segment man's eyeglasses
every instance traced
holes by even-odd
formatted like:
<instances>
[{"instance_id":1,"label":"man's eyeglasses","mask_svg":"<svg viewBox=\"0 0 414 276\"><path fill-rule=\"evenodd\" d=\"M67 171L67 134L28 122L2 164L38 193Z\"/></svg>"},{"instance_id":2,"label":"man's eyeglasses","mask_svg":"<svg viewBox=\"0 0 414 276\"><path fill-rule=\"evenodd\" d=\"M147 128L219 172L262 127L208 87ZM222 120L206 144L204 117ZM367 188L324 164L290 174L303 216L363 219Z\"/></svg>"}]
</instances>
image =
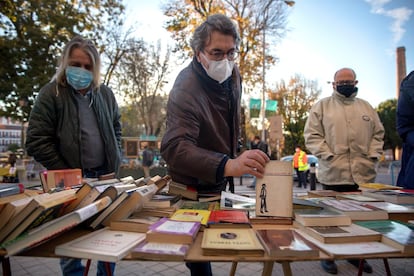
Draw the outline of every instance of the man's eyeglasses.
<instances>
[{"instance_id":1,"label":"man's eyeglasses","mask_svg":"<svg viewBox=\"0 0 414 276\"><path fill-rule=\"evenodd\" d=\"M353 80L350 80L346 81L340 81L334 82L334 84L342 86L340 85L355 85L355 81Z\"/></svg>"},{"instance_id":2,"label":"man's eyeglasses","mask_svg":"<svg viewBox=\"0 0 414 276\"><path fill-rule=\"evenodd\" d=\"M218 61L223 60L225 55L227 58L227 59L231 61L236 59L238 57L239 53L239 51L238 51L234 49L230 50L226 53L222 51L218 50L209 51L205 50L203 51L205 52L209 55L213 57L213 60Z\"/></svg>"}]
</instances>

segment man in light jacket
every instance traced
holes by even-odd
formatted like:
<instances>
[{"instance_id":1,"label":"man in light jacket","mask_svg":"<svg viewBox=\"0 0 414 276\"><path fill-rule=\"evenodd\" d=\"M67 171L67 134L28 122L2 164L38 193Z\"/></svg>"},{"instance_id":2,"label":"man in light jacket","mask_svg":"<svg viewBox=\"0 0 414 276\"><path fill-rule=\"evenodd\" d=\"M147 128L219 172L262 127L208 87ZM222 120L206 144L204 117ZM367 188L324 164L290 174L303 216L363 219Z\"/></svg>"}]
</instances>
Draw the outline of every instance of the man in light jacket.
<instances>
[{"instance_id":1,"label":"man in light jacket","mask_svg":"<svg viewBox=\"0 0 414 276\"><path fill-rule=\"evenodd\" d=\"M358 184L374 182L376 177L375 165L383 151L383 145L384 129L377 113L367 101L357 98L357 82L355 71L349 68L343 68L335 72L333 86L334 91L332 95L319 101L312 107L305 125L304 133L306 148L319 159L318 178L323 185L324 189L328 189L341 192L358 190ZM322 266L327 273L337 274L337 268L333 261L322 261ZM373 270L368 263L364 261L364 271L369 273ZM359 260L348 260L358 268Z\"/></svg>"}]
</instances>

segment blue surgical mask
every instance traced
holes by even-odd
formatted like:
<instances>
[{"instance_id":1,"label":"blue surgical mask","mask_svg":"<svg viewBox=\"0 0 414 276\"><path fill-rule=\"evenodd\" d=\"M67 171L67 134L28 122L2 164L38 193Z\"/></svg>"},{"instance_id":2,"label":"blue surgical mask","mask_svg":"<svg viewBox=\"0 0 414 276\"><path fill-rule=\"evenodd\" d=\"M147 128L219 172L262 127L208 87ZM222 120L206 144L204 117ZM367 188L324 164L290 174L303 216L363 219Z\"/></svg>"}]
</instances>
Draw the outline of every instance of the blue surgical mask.
<instances>
[{"instance_id":1,"label":"blue surgical mask","mask_svg":"<svg viewBox=\"0 0 414 276\"><path fill-rule=\"evenodd\" d=\"M80 67L70 66L68 66L65 71L66 75L67 82L76 90L80 90L85 89L90 85L93 79L93 77L92 72L89 71Z\"/></svg>"}]
</instances>

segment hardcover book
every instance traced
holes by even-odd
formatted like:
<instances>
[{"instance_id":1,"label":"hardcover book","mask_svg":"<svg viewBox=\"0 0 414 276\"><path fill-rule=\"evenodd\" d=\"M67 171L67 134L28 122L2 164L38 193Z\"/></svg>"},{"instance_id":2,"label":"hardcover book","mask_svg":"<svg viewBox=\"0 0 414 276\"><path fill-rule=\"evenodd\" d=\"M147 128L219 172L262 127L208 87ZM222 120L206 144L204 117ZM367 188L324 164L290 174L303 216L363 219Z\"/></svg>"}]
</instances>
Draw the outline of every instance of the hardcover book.
<instances>
[{"instance_id":1,"label":"hardcover book","mask_svg":"<svg viewBox=\"0 0 414 276\"><path fill-rule=\"evenodd\" d=\"M184 244L164 243L160 243L143 241L130 252L130 255L134 258L144 259L153 261L156 260L180 261L184 261L185 257L187 254L190 245Z\"/></svg>"},{"instance_id":2,"label":"hardcover book","mask_svg":"<svg viewBox=\"0 0 414 276\"><path fill-rule=\"evenodd\" d=\"M334 198L340 193L332 190L308 190L307 193L309 197L332 197Z\"/></svg>"},{"instance_id":3,"label":"hardcover book","mask_svg":"<svg viewBox=\"0 0 414 276\"><path fill-rule=\"evenodd\" d=\"M360 226L356 224L352 224L348 226L304 226L298 223L294 223L295 226L314 238L324 243L337 243L358 242L362 242L381 241L381 235L380 233L364 227Z\"/></svg>"},{"instance_id":4,"label":"hardcover book","mask_svg":"<svg viewBox=\"0 0 414 276\"><path fill-rule=\"evenodd\" d=\"M163 218L150 226L148 231L146 235L146 240L149 242L169 243L188 244L192 244L201 226L200 222L194 221L179 221L171 220L167 218Z\"/></svg>"},{"instance_id":5,"label":"hardcover book","mask_svg":"<svg viewBox=\"0 0 414 276\"><path fill-rule=\"evenodd\" d=\"M57 255L69 257L89 259L110 262L115 262L119 261L129 253L134 247L145 239L145 234L132 232L111 230L108 228L103 228L66 243L58 245L55 249L55 254Z\"/></svg>"},{"instance_id":6,"label":"hardcover book","mask_svg":"<svg viewBox=\"0 0 414 276\"><path fill-rule=\"evenodd\" d=\"M388 245L381 242L376 241L372 242L363 242L341 243L329 244L321 242L308 235L302 231L298 229L297 231L306 239L314 244L327 254L333 257L344 258L356 258L355 256L359 256L358 258L365 258L363 257L370 254L389 253L397 253L401 251L396 248Z\"/></svg>"},{"instance_id":7,"label":"hardcover book","mask_svg":"<svg viewBox=\"0 0 414 276\"><path fill-rule=\"evenodd\" d=\"M350 225L352 222L350 217L337 211L329 209L295 209L294 212L294 217L297 222L305 226L327 226Z\"/></svg>"},{"instance_id":8,"label":"hardcover book","mask_svg":"<svg viewBox=\"0 0 414 276\"><path fill-rule=\"evenodd\" d=\"M274 257L319 257L319 248L304 238L297 232L291 229L265 229L263 230L256 230L257 234L265 249L268 255Z\"/></svg>"},{"instance_id":9,"label":"hardcover book","mask_svg":"<svg viewBox=\"0 0 414 276\"><path fill-rule=\"evenodd\" d=\"M248 211L248 214L249 220L252 225L257 224L264 225L262 224L271 225L290 225L294 222L292 217L285 217L261 216L257 216L254 210L250 210L252 211Z\"/></svg>"},{"instance_id":10,"label":"hardcover book","mask_svg":"<svg viewBox=\"0 0 414 276\"><path fill-rule=\"evenodd\" d=\"M278 161L269 161L266 165L263 179L257 179L256 190L256 203L255 207L256 215L265 216L292 217L293 203L293 187L292 166L290 162Z\"/></svg>"},{"instance_id":11,"label":"hardcover book","mask_svg":"<svg viewBox=\"0 0 414 276\"><path fill-rule=\"evenodd\" d=\"M368 203L360 202L352 200L325 199L319 202L322 204L349 216L352 221L361 220L373 220L388 219L388 213L384 210L382 210L373 206Z\"/></svg>"},{"instance_id":12,"label":"hardcover book","mask_svg":"<svg viewBox=\"0 0 414 276\"><path fill-rule=\"evenodd\" d=\"M254 229L250 228L206 228L203 233L201 246L203 255L216 256L224 255L245 256L264 256L264 248L258 238Z\"/></svg>"},{"instance_id":13,"label":"hardcover book","mask_svg":"<svg viewBox=\"0 0 414 276\"><path fill-rule=\"evenodd\" d=\"M213 210L210 214L207 224L209 228L239 228L237 227L246 228L252 228L246 211L240 210Z\"/></svg>"},{"instance_id":14,"label":"hardcover book","mask_svg":"<svg viewBox=\"0 0 414 276\"><path fill-rule=\"evenodd\" d=\"M106 197L96 201L89 205L43 224L42 225L27 232L17 238L2 245L7 251L7 256L15 255L24 250L34 247L63 233L77 225L106 208L111 201L109 197Z\"/></svg>"},{"instance_id":15,"label":"hardcover book","mask_svg":"<svg viewBox=\"0 0 414 276\"><path fill-rule=\"evenodd\" d=\"M0 219L1 223L0 225L0 229L4 227L7 223L27 205L29 204L32 199L33 198L27 197L26 197L6 203L4 207L0 210Z\"/></svg>"},{"instance_id":16,"label":"hardcover book","mask_svg":"<svg viewBox=\"0 0 414 276\"><path fill-rule=\"evenodd\" d=\"M372 221L362 221L354 222L359 225L370 229L378 232L382 234L382 242L398 249L404 253L413 254L414 252L414 226L410 224L396 221L388 220L376 220Z\"/></svg>"}]
</instances>

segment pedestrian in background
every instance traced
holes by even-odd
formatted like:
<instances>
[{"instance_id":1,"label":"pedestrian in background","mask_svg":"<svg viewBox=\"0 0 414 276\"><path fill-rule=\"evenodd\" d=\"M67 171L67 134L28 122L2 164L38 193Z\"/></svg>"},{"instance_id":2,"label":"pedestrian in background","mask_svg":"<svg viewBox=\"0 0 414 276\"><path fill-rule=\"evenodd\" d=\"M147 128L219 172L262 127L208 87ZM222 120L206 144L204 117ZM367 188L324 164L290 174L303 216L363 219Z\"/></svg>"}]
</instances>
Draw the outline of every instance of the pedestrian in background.
<instances>
[{"instance_id":1,"label":"pedestrian in background","mask_svg":"<svg viewBox=\"0 0 414 276\"><path fill-rule=\"evenodd\" d=\"M121 132L120 115L114 95L110 88L100 83L100 56L92 41L76 36L65 45L56 73L50 82L41 88L30 115L27 133L26 148L29 155L49 170L81 168L84 177L95 178L105 174L118 173L121 157ZM83 275L84 269L80 259L68 258L61 258L60 263L63 275ZM97 275L107 275L107 269L104 262L98 262ZM115 264L110 262L110 269L113 275Z\"/></svg>"},{"instance_id":2,"label":"pedestrian in background","mask_svg":"<svg viewBox=\"0 0 414 276\"><path fill-rule=\"evenodd\" d=\"M145 178L150 177L150 168L153 163L154 159L154 153L152 149L147 145L145 145L143 153L143 159L142 163L143 167L144 175Z\"/></svg>"},{"instance_id":3,"label":"pedestrian in background","mask_svg":"<svg viewBox=\"0 0 414 276\"><path fill-rule=\"evenodd\" d=\"M304 134L307 149L319 159L318 179L325 189L341 192L358 191L358 184L374 182L376 177L375 165L383 152L383 145L384 129L377 113L367 101L357 98L357 81L355 72L350 68L342 68L335 73L334 78L332 95L319 101L312 107L305 125ZM337 267L334 261L327 260L321 262L322 267L327 273L337 274ZM372 268L364 259L364 271L372 274ZM359 260L351 259L350 263L357 267L359 266Z\"/></svg>"},{"instance_id":4,"label":"pedestrian in background","mask_svg":"<svg viewBox=\"0 0 414 276\"><path fill-rule=\"evenodd\" d=\"M397 181L397 185L406 189L414 189L414 71L412 71L401 83L400 87L397 110L397 130L403 142L401 163L401 167Z\"/></svg>"},{"instance_id":5,"label":"pedestrian in background","mask_svg":"<svg viewBox=\"0 0 414 276\"><path fill-rule=\"evenodd\" d=\"M301 150L301 148L298 144L295 148L295 152L292 161L292 163L298 177L298 183L297 187L302 188L300 187L306 188L307 186L307 172L309 168L308 164L307 155L305 151Z\"/></svg>"},{"instance_id":6,"label":"pedestrian in background","mask_svg":"<svg viewBox=\"0 0 414 276\"><path fill-rule=\"evenodd\" d=\"M269 156L268 148L268 144L265 142L261 140L260 136L257 135L256 134L250 144L250 148L253 149L258 149L265 153L266 153L267 156ZM254 188L256 187L257 179L254 175L253 178L253 180L251 185L247 186L249 188Z\"/></svg>"}]
</instances>

